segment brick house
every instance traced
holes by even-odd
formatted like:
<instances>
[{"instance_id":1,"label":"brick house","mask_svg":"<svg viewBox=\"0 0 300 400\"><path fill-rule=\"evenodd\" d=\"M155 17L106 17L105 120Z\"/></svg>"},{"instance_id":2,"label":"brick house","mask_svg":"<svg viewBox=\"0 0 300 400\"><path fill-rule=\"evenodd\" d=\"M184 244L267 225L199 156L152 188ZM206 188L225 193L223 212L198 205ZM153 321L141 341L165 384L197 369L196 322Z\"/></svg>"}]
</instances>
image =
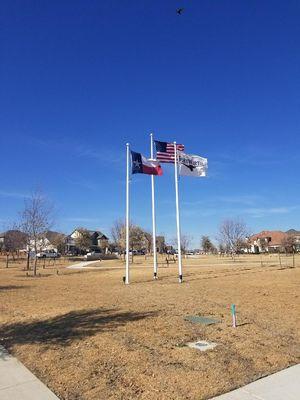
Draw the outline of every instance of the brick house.
<instances>
[{"instance_id":1,"label":"brick house","mask_svg":"<svg viewBox=\"0 0 300 400\"><path fill-rule=\"evenodd\" d=\"M284 247L283 245L285 241L288 237L288 233L281 231L263 231L253 235L249 239L250 251L251 253L272 252L284 251Z\"/></svg>"}]
</instances>

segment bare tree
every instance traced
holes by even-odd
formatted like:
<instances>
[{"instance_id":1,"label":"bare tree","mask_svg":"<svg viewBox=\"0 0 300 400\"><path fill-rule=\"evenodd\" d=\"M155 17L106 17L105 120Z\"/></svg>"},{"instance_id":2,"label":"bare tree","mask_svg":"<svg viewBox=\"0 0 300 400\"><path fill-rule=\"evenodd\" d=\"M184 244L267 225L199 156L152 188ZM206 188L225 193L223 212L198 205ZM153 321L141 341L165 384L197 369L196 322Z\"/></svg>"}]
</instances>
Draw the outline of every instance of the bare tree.
<instances>
[{"instance_id":1,"label":"bare tree","mask_svg":"<svg viewBox=\"0 0 300 400\"><path fill-rule=\"evenodd\" d=\"M100 239L99 243L99 247L100 247L102 253L104 254L108 251L109 247L109 243L108 239Z\"/></svg>"},{"instance_id":2,"label":"bare tree","mask_svg":"<svg viewBox=\"0 0 300 400\"><path fill-rule=\"evenodd\" d=\"M181 250L183 254L186 254L187 251L190 246L192 240L191 236L190 236L183 234L182 233L180 240L181 238ZM172 240L172 243L176 248L178 244L177 237Z\"/></svg>"},{"instance_id":3,"label":"bare tree","mask_svg":"<svg viewBox=\"0 0 300 400\"><path fill-rule=\"evenodd\" d=\"M14 253L19 253L19 251L26 248L27 239L27 235L26 234L15 227L14 228L9 230L5 232L4 243L4 247L6 251L11 253L14 259Z\"/></svg>"},{"instance_id":4,"label":"bare tree","mask_svg":"<svg viewBox=\"0 0 300 400\"><path fill-rule=\"evenodd\" d=\"M129 247L132 252L133 257L133 251L139 251L144 250L148 251L151 250L152 238L150 234L142 228L134 224L130 223L129 230ZM120 253L125 253L126 239L126 227L122 220L116 220L111 230L111 235L113 239L114 243L116 243Z\"/></svg>"},{"instance_id":5,"label":"bare tree","mask_svg":"<svg viewBox=\"0 0 300 400\"><path fill-rule=\"evenodd\" d=\"M150 243L150 250L151 248L152 239L151 236L144 229L136 225L132 225L130 231L130 249L138 251L145 250L147 251L149 247L149 241Z\"/></svg>"},{"instance_id":6,"label":"bare tree","mask_svg":"<svg viewBox=\"0 0 300 400\"><path fill-rule=\"evenodd\" d=\"M50 241L52 245L56 248L59 253L64 254L65 254L66 244L66 235L62 233L56 233L55 231L55 233L51 235L51 239ZM48 235L47 238L49 239Z\"/></svg>"},{"instance_id":7,"label":"bare tree","mask_svg":"<svg viewBox=\"0 0 300 400\"><path fill-rule=\"evenodd\" d=\"M241 249L247 245L247 237L250 236L248 228L244 222L239 220L224 220L219 228L219 233L218 240L226 249L228 251L232 254L237 254Z\"/></svg>"},{"instance_id":8,"label":"bare tree","mask_svg":"<svg viewBox=\"0 0 300 400\"><path fill-rule=\"evenodd\" d=\"M181 249L183 254L187 254L186 253L188 250L191 244L192 239L191 236L187 235L181 235Z\"/></svg>"},{"instance_id":9,"label":"bare tree","mask_svg":"<svg viewBox=\"0 0 300 400\"><path fill-rule=\"evenodd\" d=\"M220 254L220 255L224 255L225 251L226 251L224 245L220 242L218 245L218 250Z\"/></svg>"},{"instance_id":10,"label":"bare tree","mask_svg":"<svg viewBox=\"0 0 300 400\"><path fill-rule=\"evenodd\" d=\"M143 237L142 241L144 245L144 246L141 247L147 252L145 253L152 254L153 252L153 240L152 233L151 233L147 231L143 230Z\"/></svg>"},{"instance_id":11,"label":"bare tree","mask_svg":"<svg viewBox=\"0 0 300 400\"><path fill-rule=\"evenodd\" d=\"M36 255L38 251L39 245L42 242L46 232L49 230L53 222L52 219L53 212L53 208L50 204L46 197L43 195L41 191L36 191L32 193L31 198L25 199L25 203L23 211L21 213L21 224L20 224L22 231L27 235L28 255L31 249L33 249ZM37 272L37 257L35 257L34 264L34 268L33 272L35 276Z\"/></svg>"},{"instance_id":12,"label":"bare tree","mask_svg":"<svg viewBox=\"0 0 300 400\"><path fill-rule=\"evenodd\" d=\"M115 221L111 229L111 236L117 248L120 253L124 253L125 249L125 225L121 219Z\"/></svg>"},{"instance_id":13,"label":"bare tree","mask_svg":"<svg viewBox=\"0 0 300 400\"><path fill-rule=\"evenodd\" d=\"M286 253L294 253L295 249L295 247L296 241L294 236L290 235L287 235L282 241L282 243L281 243L284 248Z\"/></svg>"},{"instance_id":14,"label":"bare tree","mask_svg":"<svg viewBox=\"0 0 300 400\"><path fill-rule=\"evenodd\" d=\"M90 234L88 230L84 228L79 228L77 229L78 235L75 239L75 243L76 247L80 249L81 252L88 250L92 244L92 239Z\"/></svg>"}]
</instances>

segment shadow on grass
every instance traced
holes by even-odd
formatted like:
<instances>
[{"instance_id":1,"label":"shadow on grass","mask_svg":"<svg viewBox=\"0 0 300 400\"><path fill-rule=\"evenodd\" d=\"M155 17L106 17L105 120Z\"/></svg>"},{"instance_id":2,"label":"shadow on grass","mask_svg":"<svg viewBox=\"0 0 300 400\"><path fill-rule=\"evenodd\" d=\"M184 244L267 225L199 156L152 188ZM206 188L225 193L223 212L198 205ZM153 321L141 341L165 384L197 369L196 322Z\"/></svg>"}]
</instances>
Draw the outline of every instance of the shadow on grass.
<instances>
[{"instance_id":1,"label":"shadow on grass","mask_svg":"<svg viewBox=\"0 0 300 400\"><path fill-rule=\"evenodd\" d=\"M20 289L29 288L25 286L10 285L6 285L4 286L0 285L0 292L3 291L13 290L18 289Z\"/></svg>"},{"instance_id":2,"label":"shadow on grass","mask_svg":"<svg viewBox=\"0 0 300 400\"><path fill-rule=\"evenodd\" d=\"M91 310L84 310L74 311L49 319L30 322L22 322L11 324L3 325L0 330L0 335L6 348L10 349L14 344L52 344L64 346L69 345L75 340L93 336L101 332L110 332L128 323L155 316L156 312L145 312L141 313L129 312L119 312L115 310L105 309L93 309Z\"/></svg>"}]
</instances>

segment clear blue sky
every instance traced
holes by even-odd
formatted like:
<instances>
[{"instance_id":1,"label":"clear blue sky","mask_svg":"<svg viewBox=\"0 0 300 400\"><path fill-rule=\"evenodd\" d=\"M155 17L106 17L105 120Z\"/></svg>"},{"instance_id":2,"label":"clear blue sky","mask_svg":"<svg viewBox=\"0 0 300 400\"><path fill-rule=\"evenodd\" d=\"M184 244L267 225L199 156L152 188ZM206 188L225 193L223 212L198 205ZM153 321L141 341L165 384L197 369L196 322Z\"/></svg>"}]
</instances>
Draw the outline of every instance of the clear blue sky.
<instances>
[{"instance_id":1,"label":"clear blue sky","mask_svg":"<svg viewBox=\"0 0 300 400\"><path fill-rule=\"evenodd\" d=\"M125 172L125 144L128 140L135 151L149 154L149 134L152 130L158 140L184 142L187 151L209 159L209 173L207 179L183 178L180 183L182 231L193 236L196 247L202 234L208 234L214 237L220 223L225 218L239 217L245 220L254 232L264 229L300 229L299 133L300 127L300 0L202 0L170 0L162 1L138 0L55 0L46 2L15 0L2 0L0 16L0 124L1 146L0 223L3 227L15 219L23 204L23 199L36 185L41 186L57 208L56 229L68 232L77 226L102 229L108 235L113 221L124 216ZM173 171L171 166L165 166L165 176L157 178L157 230L169 238L175 237L175 212ZM133 176L132 189L132 220L146 228L151 228L150 179L147 175ZM185 7L184 15L176 16L176 7Z\"/></svg>"}]
</instances>

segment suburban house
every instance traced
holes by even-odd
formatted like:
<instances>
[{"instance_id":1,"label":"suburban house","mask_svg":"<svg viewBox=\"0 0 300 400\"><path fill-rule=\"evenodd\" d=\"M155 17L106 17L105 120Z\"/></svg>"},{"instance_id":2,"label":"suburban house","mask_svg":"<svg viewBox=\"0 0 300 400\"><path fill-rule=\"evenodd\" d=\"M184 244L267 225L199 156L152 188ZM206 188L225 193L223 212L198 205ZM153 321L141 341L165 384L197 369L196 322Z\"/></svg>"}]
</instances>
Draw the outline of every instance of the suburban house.
<instances>
[{"instance_id":1,"label":"suburban house","mask_svg":"<svg viewBox=\"0 0 300 400\"><path fill-rule=\"evenodd\" d=\"M288 234L284 232L280 231L263 231L251 236L249 239L249 253L273 252L284 251L284 242L287 240Z\"/></svg>"},{"instance_id":2,"label":"suburban house","mask_svg":"<svg viewBox=\"0 0 300 400\"><path fill-rule=\"evenodd\" d=\"M88 233L89 237L90 237L91 243L85 250L95 250L97 249L101 251L106 254L108 250L108 242L109 238L100 231L94 230L88 230L81 228L76 228L71 234L67 236L66 241L66 249L67 253L78 254L81 252L76 243L78 239L83 236L83 231Z\"/></svg>"},{"instance_id":3,"label":"suburban house","mask_svg":"<svg viewBox=\"0 0 300 400\"><path fill-rule=\"evenodd\" d=\"M61 244L62 244L65 237L65 235L61 233L53 231L46 231L42 238L38 240L37 245L37 251L44 251L55 250L53 251L58 252L62 251ZM31 239L29 246L26 247L28 247L32 250L34 246L34 243Z\"/></svg>"}]
</instances>

